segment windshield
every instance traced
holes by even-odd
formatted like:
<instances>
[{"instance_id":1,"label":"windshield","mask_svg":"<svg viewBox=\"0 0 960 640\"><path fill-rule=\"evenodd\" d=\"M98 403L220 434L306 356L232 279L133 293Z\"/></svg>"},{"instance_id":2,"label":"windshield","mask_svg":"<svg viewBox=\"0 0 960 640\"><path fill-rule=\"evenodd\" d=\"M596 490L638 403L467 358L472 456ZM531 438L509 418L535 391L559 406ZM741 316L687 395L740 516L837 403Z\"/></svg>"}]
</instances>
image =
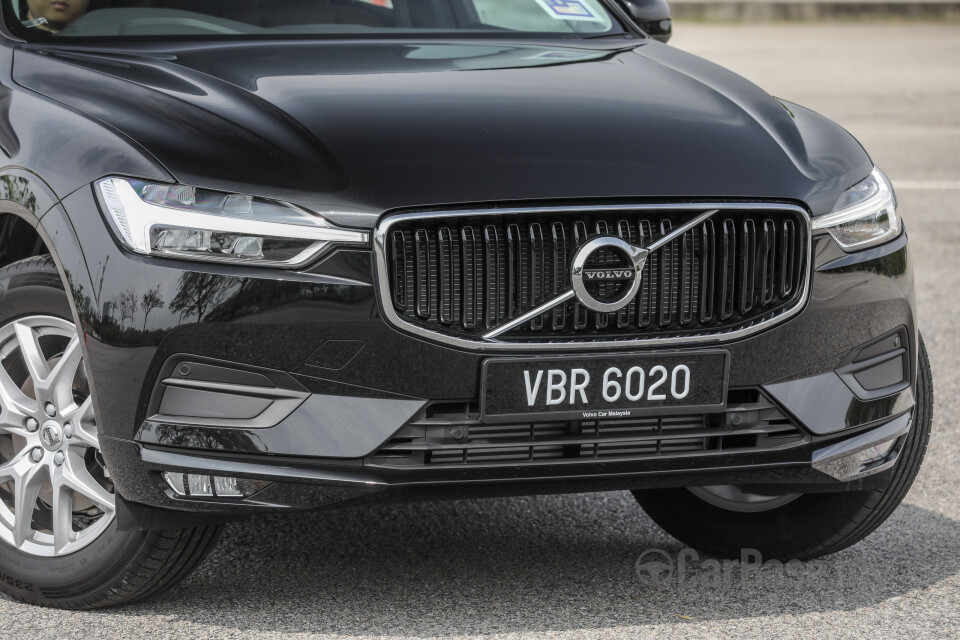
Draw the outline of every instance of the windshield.
<instances>
[{"instance_id":1,"label":"windshield","mask_svg":"<svg viewBox=\"0 0 960 640\"><path fill-rule=\"evenodd\" d=\"M623 33L623 29L599 0L3 0L6 4L4 11L15 32L30 40L48 40L52 38L135 39L170 38L232 38L342 35L367 34L377 36L429 34L528 34L590 36Z\"/></svg>"}]
</instances>

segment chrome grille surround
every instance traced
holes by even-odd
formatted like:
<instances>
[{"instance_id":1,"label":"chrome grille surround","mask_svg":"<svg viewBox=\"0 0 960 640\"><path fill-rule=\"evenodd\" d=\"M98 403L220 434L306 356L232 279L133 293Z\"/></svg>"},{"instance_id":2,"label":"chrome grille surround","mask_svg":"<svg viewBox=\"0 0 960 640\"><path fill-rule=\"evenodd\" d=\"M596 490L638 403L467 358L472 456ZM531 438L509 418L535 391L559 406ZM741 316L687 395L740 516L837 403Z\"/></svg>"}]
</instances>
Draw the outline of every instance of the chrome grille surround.
<instances>
[{"instance_id":1,"label":"chrome grille surround","mask_svg":"<svg viewBox=\"0 0 960 640\"><path fill-rule=\"evenodd\" d=\"M800 312L808 301L812 267L812 225L809 213L799 206L783 203L749 202L697 202L691 203L533 207L490 209L465 209L404 213L385 216L378 224L374 232L375 275L381 312L390 324L403 331L439 343L473 351L492 352L513 352L618 349L629 347L708 345L742 338L783 322ZM573 338L566 336L538 341L521 341L498 338L486 339L453 335L410 322L398 313L393 306L389 267L389 240L391 228L399 223L423 220L517 216L527 216L623 214L689 213L691 217L710 209L721 212L781 212L793 214L800 218L805 250L800 294L790 306L779 310L772 317L764 318L748 326L725 330L715 330L691 335L623 338L582 336Z\"/></svg>"}]
</instances>

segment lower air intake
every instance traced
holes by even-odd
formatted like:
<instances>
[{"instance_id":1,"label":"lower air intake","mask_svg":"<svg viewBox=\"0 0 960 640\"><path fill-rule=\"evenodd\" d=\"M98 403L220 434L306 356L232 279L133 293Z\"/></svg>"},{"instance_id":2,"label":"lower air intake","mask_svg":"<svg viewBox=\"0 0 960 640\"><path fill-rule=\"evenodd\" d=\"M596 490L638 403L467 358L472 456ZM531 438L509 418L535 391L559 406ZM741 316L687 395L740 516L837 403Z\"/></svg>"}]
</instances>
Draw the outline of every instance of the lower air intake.
<instances>
[{"instance_id":1,"label":"lower air intake","mask_svg":"<svg viewBox=\"0 0 960 640\"><path fill-rule=\"evenodd\" d=\"M720 413L646 417L625 419L497 424L483 424L474 403L435 404L428 407L369 458L367 464L384 467L465 467L577 463L587 461L624 461L719 453L739 453L776 450L806 443L809 439L784 413L757 389L730 391L727 411Z\"/></svg>"}]
</instances>

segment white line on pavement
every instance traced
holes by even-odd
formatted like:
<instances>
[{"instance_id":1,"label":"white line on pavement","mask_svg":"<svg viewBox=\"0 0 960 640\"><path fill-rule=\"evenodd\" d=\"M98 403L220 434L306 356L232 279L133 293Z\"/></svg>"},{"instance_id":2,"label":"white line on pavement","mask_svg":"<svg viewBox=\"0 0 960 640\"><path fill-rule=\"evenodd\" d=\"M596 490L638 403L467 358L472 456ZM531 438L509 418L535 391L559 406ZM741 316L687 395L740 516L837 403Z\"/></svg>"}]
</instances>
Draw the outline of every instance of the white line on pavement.
<instances>
[{"instance_id":1,"label":"white line on pavement","mask_svg":"<svg viewBox=\"0 0 960 640\"><path fill-rule=\"evenodd\" d=\"M920 190L949 191L960 190L960 181L934 181L912 180L894 180L894 186L896 190Z\"/></svg>"},{"instance_id":2,"label":"white line on pavement","mask_svg":"<svg viewBox=\"0 0 960 640\"><path fill-rule=\"evenodd\" d=\"M949 126L911 127L883 126L871 126L850 126L845 127L856 135L934 135L938 136L947 135L960 135L960 127Z\"/></svg>"}]
</instances>

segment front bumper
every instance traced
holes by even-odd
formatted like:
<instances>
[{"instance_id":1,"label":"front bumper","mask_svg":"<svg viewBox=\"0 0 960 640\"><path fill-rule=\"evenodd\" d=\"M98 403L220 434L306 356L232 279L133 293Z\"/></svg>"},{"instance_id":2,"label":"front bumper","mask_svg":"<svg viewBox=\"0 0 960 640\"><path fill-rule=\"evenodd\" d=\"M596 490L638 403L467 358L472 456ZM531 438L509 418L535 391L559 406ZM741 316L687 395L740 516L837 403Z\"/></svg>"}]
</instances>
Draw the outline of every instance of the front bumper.
<instances>
[{"instance_id":1,"label":"front bumper","mask_svg":"<svg viewBox=\"0 0 960 640\"><path fill-rule=\"evenodd\" d=\"M79 320L86 333L86 357L96 403L103 454L118 493L126 501L170 509L245 513L261 509L318 507L347 500L557 492L715 484L835 491L875 485L887 481L889 466L866 475L831 473L822 460L840 460L875 434L908 429L915 389L917 342L912 274L905 235L888 244L852 255L844 255L827 235L813 239L814 268L807 305L790 321L720 347L729 353L729 389L756 389L779 408L804 437L793 446L775 449L568 462L414 468L377 464L370 456L433 403L476 402L484 355L435 344L400 332L382 320L374 291L370 252L340 250L306 273L248 270L142 258L120 250L103 224L73 224L97 298L74 296ZM274 484L246 500L177 497L159 477L164 470L273 480ZM866 346L894 335L904 354L903 384L869 389L857 383L857 366L877 354ZM149 290L157 290L165 305L129 319L119 317L117 301L130 292L138 299ZM62 202L71 219L101 220L92 193L82 189ZM181 395L167 406L194 405L192 421L176 420L157 393L172 389ZM70 222L54 212L42 221L51 238ZM189 371L205 370L198 387L177 382L185 362ZM256 424L268 409L285 415L277 423Z\"/></svg>"},{"instance_id":2,"label":"front bumper","mask_svg":"<svg viewBox=\"0 0 960 640\"><path fill-rule=\"evenodd\" d=\"M130 529L193 525L239 519L258 512L308 509L345 504L451 499L665 488L732 484L757 493L820 492L854 491L887 486L913 417L910 410L899 417L854 436L806 447L788 456L750 456L735 458L667 460L640 465L633 463L586 465L579 469L561 465L511 470L507 473L487 472L434 474L387 473L302 459L260 459L214 454L198 455L167 448L161 449L128 442L110 442L111 455L133 463L129 478L148 498L132 506L126 493L121 501L121 527ZM245 499L177 496L159 477L169 471L273 481L266 488ZM864 463L860 452L878 449L890 450L879 459Z\"/></svg>"}]
</instances>

